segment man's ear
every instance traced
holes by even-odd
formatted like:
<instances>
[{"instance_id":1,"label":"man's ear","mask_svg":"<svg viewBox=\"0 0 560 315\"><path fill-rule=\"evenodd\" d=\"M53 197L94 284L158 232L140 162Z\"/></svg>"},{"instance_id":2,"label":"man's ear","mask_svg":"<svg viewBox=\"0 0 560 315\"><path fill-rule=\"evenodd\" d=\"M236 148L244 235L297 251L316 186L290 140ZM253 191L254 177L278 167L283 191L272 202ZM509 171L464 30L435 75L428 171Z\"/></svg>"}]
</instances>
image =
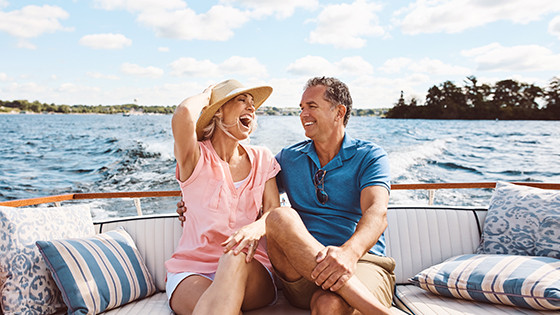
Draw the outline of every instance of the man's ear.
<instances>
[{"instance_id":1,"label":"man's ear","mask_svg":"<svg viewBox=\"0 0 560 315\"><path fill-rule=\"evenodd\" d=\"M347 110L346 106L340 104L336 106L337 114L337 119L341 119L343 120L347 111Z\"/></svg>"}]
</instances>

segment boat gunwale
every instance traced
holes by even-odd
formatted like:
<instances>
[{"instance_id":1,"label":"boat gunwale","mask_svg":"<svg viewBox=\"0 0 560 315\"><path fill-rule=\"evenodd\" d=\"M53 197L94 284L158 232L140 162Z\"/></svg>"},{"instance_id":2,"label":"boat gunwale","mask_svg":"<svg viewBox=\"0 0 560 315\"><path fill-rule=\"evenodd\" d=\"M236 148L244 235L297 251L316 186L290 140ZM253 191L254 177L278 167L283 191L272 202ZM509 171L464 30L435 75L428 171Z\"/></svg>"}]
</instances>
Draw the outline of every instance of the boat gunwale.
<instances>
[{"instance_id":1,"label":"boat gunwale","mask_svg":"<svg viewBox=\"0 0 560 315\"><path fill-rule=\"evenodd\" d=\"M75 193L24 199L12 200L0 202L0 206L19 207L37 205L48 203L54 203L71 200L100 199L129 198L169 197L177 197L181 196L181 190L175 190L171 191L146 191L124 192L83 193ZM402 184L391 184L391 190L428 190L451 189L492 189L496 187L497 182L470 182L466 183L424 183ZM560 183L523 182L511 182L512 184L521 185L544 189L560 190Z\"/></svg>"}]
</instances>

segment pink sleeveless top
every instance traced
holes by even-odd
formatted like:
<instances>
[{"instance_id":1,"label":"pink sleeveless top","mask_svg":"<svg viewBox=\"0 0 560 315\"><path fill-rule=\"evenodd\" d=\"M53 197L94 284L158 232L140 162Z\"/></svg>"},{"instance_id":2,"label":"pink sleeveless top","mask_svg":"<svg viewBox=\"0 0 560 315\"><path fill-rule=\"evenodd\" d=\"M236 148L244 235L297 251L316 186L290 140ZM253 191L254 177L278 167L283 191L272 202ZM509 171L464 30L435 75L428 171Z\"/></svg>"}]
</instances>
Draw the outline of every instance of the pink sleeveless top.
<instances>
[{"instance_id":1,"label":"pink sleeveless top","mask_svg":"<svg viewBox=\"0 0 560 315\"><path fill-rule=\"evenodd\" d=\"M176 177L180 185L187 210L185 214L186 220L183 226L183 233L176 250L170 259L164 263L169 272L189 272L208 273L217 271L218 261L223 252L223 248L220 244L238 229L255 221L261 208L266 181L274 177L280 170L280 166L268 148L252 146L243 146L251 162L251 170L249 178L236 190L229 169L229 165L218 156L209 140L199 143L201 154L198 162L191 176L184 182L179 181L179 165L176 170ZM264 236L260 241L254 258L271 270L271 266L266 251L266 244Z\"/></svg>"}]
</instances>

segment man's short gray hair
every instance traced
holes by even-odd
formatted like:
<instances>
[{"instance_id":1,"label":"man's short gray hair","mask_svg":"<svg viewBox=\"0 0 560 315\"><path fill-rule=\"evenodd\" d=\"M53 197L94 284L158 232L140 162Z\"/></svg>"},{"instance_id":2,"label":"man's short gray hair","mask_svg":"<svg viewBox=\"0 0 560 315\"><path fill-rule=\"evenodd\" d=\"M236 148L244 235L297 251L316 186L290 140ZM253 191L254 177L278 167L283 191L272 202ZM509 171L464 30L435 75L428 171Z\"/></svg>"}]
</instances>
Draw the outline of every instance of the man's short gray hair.
<instances>
[{"instance_id":1,"label":"man's short gray hair","mask_svg":"<svg viewBox=\"0 0 560 315\"><path fill-rule=\"evenodd\" d=\"M304 91L311 87L322 85L326 87L326 90L324 94L324 98L331 103L331 108L335 108L337 105L341 104L346 107L346 112L343 123L344 123L345 128L350 118L352 108L352 100L348 86L344 83L336 78L328 77L316 77L309 79L304 87Z\"/></svg>"}]
</instances>

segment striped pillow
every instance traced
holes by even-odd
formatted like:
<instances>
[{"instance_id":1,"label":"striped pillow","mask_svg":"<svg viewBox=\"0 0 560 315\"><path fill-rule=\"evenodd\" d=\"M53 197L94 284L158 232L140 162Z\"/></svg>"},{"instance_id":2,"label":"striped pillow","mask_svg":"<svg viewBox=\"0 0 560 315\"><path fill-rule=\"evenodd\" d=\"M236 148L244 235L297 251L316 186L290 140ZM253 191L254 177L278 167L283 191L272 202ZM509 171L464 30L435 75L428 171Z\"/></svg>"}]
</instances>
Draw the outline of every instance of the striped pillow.
<instances>
[{"instance_id":1,"label":"striped pillow","mask_svg":"<svg viewBox=\"0 0 560 315\"><path fill-rule=\"evenodd\" d=\"M555 258L506 255L486 255L469 254L454 257L424 270L408 281L421 288L436 294L457 298L515 306L539 310L560 310L560 260Z\"/></svg>"},{"instance_id":2,"label":"striped pillow","mask_svg":"<svg viewBox=\"0 0 560 315\"><path fill-rule=\"evenodd\" d=\"M96 314L153 294L156 290L153 280L131 237L121 226L120 227L112 231L85 238L45 241L37 241L36 244L50 269L57 285L62 292L63 298L68 307L68 314Z\"/></svg>"}]
</instances>

